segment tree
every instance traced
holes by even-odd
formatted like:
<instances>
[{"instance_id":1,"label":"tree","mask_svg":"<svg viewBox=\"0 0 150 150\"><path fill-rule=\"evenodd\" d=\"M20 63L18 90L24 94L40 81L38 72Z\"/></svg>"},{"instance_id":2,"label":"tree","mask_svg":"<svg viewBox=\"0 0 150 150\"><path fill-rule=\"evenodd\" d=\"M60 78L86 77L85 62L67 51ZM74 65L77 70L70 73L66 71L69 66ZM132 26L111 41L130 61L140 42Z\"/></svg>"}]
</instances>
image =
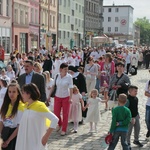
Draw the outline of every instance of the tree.
<instances>
[{"instance_id":1,"label":"tree","mask_svg":"<svg viewBox=\"0 0 150 150\"><path fill-rule=\"evenodd\" d=\"M150 43L150 23L149 19L148 19L145 17L141 18L137 18L136 22L135 20L135 25L139 26L140 28L140 43L143 44L141 43L146 43L146 44Z\"/></svg>"}]
</instances>

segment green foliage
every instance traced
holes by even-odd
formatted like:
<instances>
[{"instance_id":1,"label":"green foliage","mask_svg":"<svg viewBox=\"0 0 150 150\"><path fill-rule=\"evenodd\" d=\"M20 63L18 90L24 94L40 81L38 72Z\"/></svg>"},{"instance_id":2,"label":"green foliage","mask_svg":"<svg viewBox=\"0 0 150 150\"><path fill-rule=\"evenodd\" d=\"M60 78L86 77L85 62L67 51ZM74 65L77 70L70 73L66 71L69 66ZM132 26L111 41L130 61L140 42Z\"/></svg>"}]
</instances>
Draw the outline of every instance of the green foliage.
<instances>
[{"instance_id":1,"label":"green foliage","mask_svg":"<svg viewBox=\"0 0 150 150\"><path fill-rule=\"evenodd\" d=\"M146 44L150 43L150 23L149 19L148 19L145 17L141 18L137 18L136 22L135 20L135 25L136 25L140 27L140 42L141 44L145 43Z\"/></svg>"}]
</instances>

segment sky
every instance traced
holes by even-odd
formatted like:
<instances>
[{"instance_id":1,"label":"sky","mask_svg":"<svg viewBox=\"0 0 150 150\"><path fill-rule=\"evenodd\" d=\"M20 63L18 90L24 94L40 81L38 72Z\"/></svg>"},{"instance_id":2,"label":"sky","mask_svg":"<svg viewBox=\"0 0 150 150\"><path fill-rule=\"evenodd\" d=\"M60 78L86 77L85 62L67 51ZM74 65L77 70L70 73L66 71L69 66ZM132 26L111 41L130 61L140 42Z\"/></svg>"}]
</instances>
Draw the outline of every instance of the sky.
<instances>
[{"instance_id":1,"label":"sky","mask_svg":"<svg viewBox=\"0 0 150 150\"><path fill-rule=\"evenodd\" d=\"M146 17L148 19L150 19L150 0L103 0L103 5L112 5L114 1L115 6L116 5L131 5L134 9L133 16L135 22L137 18L141 18Z\"/></svg>"}]
</instances>

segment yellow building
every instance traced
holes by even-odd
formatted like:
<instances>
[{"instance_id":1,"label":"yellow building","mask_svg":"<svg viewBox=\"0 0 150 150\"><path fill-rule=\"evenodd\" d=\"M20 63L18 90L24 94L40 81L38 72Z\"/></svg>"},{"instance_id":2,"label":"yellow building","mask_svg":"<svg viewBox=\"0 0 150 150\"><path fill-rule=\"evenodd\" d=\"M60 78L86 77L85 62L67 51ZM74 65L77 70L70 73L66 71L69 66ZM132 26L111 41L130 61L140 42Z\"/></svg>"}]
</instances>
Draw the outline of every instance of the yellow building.
<instances>
[{"instance_id":1,"label":"yellow building","mask_svg":"<svg viewBox=\"0 0 150 150\"><path fill-rule=\"evenodd\" d=\"M57 23L58 19L58 0L40 0L40 30L41 28L40 33L40 44L41 46L45 46L47 50L51 50L53 45L57 45L57 31L58 27Z\"/></svg>"}]
</instances>

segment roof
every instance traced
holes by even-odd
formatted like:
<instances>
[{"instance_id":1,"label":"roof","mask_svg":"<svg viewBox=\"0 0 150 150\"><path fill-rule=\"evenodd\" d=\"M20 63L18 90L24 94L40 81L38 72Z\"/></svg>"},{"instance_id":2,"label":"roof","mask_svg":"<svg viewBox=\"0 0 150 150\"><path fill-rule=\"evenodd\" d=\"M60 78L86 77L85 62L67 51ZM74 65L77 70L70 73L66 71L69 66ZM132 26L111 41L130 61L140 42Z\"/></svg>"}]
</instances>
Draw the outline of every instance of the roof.
<instances>
[{"instance_id":1,"label":"roof","mask_svg":"<svg viewBox=\"0 0 150 150\"><path fill-rule=\"evenodd\" d=\"M102 7L132 7L130 8L134 9L132 6L128 5L106 5Z\"/></svg>"}]
</instances>

